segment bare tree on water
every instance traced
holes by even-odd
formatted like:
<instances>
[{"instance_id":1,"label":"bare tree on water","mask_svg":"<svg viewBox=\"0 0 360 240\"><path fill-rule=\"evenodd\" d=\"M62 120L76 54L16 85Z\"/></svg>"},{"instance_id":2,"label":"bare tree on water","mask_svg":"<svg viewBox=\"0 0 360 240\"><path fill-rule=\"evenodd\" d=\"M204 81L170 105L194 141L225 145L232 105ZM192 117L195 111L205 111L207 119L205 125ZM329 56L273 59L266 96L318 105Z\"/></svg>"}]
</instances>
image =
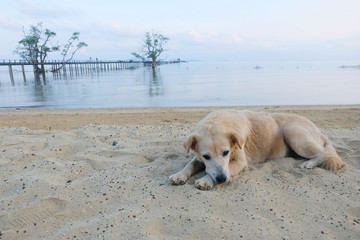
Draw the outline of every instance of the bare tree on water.
<instances>
[{"instance_id":1,"label":"bare tree on water","mask_svg":"<svg viewBox=\"0 0 360 240\"><path fill-rule=\"evenodd\" d=\"M63 57L62 62L64 63L58 68L53 70L53 72L59 71L60 69L64 67L64 65L72 60L76 52L83 47L87 47L88 45L84 42L79 42L79 32L74 32L67 42L67 44L65 44L62 50L61 54ZM70 50L71 51L72 51L70 56L68 59L67 56Z\"/></svg>"},{"instance_id":2,"label":"bare tree on water","mask_svg":"<svg viewBox=\"0 0 360 240\"><path fill-rule=\"evenodd\" d=\"M140 53L132 52L132 56L133 55L137 58L141 59L143 61L147 61L145 60L150 59L152 63L152 67L155 71L157 65L159 56L160 56L163 51L167 51L162 47L168 42L169 38L161 34L159 34L152 32L153 33L146 32L144 42L140 49L139 48Z\"/></svg>"},{"instance_id":3,"label":"bare tree on water","mask_svg":"<svg viewBox=\"0 0 360 240\"><path fill-rule=\"evenodd\" d=\"M44 31L41 22L35 26L31 25L28 33L25 32L25 27L23 30L24 38L18 42L19 44L14 52L20 56L25 61L33 64L35 69L36 73L45 73L45 61L49 53L54 52L60 51L61 46L58 44L52 45L52 41L55 37L56 33L46 28ZM83 42L79 42L75 47L73 45L75 41L79 41L79 32L74 32L66 44L64 45L62 50L63 62L71 61L76 52L81 48L87 46L87 44ZM66 60L65 60L68 53L71 48L73 50L71 56ZM62 68L60 67L58 70Z\"/></svg>"}]
</instances>

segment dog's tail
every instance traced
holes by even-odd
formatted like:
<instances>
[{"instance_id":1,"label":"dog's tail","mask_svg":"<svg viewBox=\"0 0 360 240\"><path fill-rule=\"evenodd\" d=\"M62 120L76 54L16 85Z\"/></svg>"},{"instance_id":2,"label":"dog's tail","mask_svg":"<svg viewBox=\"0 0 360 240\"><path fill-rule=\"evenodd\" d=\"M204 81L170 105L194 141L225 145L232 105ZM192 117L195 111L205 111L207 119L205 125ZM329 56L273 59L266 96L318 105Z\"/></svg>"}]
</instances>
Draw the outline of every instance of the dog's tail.
<instances>
[{"instance_id":1,"label":"dog's tail","mask_svg":"<svg viewBox=\"0 0 360 240\"><path fill-rule=\"evenodd\" d=\"M334 172L338 174L346 170L346 165L342 160L337 153L335 149L331 143L327 138L325 141L324 148L325 148L323 153L321 154L322 162L321 166L326 169Z\"/></svg>"}]
</instances>

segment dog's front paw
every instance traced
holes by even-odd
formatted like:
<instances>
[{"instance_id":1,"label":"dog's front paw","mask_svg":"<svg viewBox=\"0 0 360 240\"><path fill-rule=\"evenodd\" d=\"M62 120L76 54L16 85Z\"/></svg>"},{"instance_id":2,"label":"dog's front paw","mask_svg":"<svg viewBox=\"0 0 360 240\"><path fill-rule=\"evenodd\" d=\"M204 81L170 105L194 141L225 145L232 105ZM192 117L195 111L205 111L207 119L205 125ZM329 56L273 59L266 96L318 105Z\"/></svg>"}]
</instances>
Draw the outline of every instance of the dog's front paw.
<instances>
[{"instance_id":1,"label":"dog's front paw","mask_svg":"<svg viewBox=\"0 0 360 240\"><path fill-rule=\"evenodd\" d=\"M316 167L317 166L314 161L310 160L302 162L299 166L299 168L304 169L312 169Z\"/></svg>"},{"instance_id":2,"label":"dog's front paw","mask_svg":"<svg viewBox=\"0 0 360 240\"><path fill-rule=\"evenodd\" d=\"M169 177L169 180L172 185L181 185L185 184L189 177L189 176L180 172L175 174L174 174Z\"/></svg>"},{"instance_id":3,"label":"dog's front paw","mask_svg":"<svg viewBox=\"0 0 360 240\"><path fill-rule=\"evenodd\" d=\"M210 190L215 184L211 177L209 176L211 175L207 175L203 177L202 178L195 181L195 187L199 189L200 190Z\"/></svg>"}]
</instances>

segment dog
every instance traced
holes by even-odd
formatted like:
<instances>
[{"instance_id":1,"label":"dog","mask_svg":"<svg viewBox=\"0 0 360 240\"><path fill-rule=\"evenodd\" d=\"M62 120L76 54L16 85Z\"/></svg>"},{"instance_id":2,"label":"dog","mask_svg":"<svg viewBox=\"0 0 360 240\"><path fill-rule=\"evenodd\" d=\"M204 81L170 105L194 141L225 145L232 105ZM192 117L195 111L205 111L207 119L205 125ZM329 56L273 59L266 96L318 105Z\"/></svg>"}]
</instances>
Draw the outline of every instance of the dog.
<instances>
[{"instance_id":1,"label":"dog","mask_svg":"<svg viewBox=\"0 0 360 240\"><path fill-rule=\"evenodd\" d=\"M209 190L216 184L228 182L232 177L249 170L249 165L264 162L271 159L275 159L290 156L294 153L307 161L301 163L300 167L306 169L312 169L319 166L332 171L339 173L345 170L346 166L339 156L331 143L312 122L304 117L297 115L281 113L272 113L234 110L220 110L211 113L199 122L185 142L184 146L188 153L191 149L196 155L181 171L169 177L170 183L174 185L183 185L192 175L205 169L206 175L195 181L195 186L201 190Z\"/></svg>"}]
</instances>

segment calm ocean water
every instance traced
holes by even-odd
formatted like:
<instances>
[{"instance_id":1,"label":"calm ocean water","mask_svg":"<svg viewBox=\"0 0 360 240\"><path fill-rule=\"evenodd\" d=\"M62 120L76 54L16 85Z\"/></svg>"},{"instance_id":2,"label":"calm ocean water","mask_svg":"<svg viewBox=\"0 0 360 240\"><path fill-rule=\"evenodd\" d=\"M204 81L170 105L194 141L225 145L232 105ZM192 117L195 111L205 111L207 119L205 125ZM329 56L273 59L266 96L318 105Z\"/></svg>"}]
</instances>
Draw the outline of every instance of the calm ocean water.
<instances>
[{"instance_id":1,"label":"calm ocean water","mask_svg":"<svg viewBox=\"0 0 360 240\"><path fill-rule=\"evenodd\" d=\"M315 105L338 104L360 104L360 68L337 68L342 65L359 65L359 62L190 62L177 64L161 65L154 74L151 68L143 67L138 69L103 72L94 71L90 73L57 77L51 73L47 74L46 82L35 80L30 68L27 73L27 82L23 81L21 67L14 67L15 82L11 83L7 67L0 67L0 108L30 107L53 108L87 108L154 107L209 106L239 106L262 105ZM256 65L262 68L255 69Z\"/></svg>"}]
</instances>

